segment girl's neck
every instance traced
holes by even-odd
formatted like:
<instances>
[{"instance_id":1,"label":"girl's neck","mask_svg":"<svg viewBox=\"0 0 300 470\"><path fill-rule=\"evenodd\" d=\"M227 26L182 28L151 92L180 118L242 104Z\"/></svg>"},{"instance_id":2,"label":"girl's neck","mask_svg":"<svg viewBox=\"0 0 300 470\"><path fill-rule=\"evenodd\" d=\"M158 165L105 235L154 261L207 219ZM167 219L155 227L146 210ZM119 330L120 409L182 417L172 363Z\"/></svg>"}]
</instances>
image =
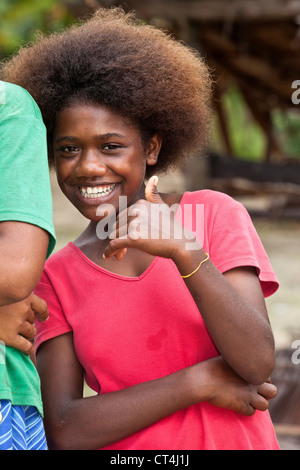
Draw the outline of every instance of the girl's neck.
<instances>
[{"instance_id":1,"label":"girl's neck","mask_svg":"<svg viewBox=\"0 0 300 470\"><path fill-rule=\"evenodd\" d=\"M117 261L115 256L108 260L103 259L103 254L106 247L109 242L109 238L102 240L97 237L96 230L97 222L91 221L84 231L74 242L74 243L92 262L110 272L127 277L139 277L149 266L155 257L134 249L128 248L127 253L121 261Z\"/></svg>"}]
</instances>

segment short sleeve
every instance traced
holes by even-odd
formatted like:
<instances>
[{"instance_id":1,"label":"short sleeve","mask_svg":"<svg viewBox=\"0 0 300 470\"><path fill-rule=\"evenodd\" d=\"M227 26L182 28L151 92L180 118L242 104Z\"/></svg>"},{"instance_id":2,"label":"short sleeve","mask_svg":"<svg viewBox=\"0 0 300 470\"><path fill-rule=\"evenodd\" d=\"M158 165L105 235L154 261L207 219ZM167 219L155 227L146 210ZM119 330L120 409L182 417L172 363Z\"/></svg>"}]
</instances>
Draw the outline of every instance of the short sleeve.
<instances>
[{"instance_id":1,"label":"short sleeve","mask_svg":"<svg viewBox=\"0 0 300 470\"><path fill-rule=\"evenodd\" d=\"M53 215L51 189L47 155L46 129L42 120L41 113L35 102L27 92L19 87L0 82L0 169L2 190L0 196L0 221L18 221L36 225L45 230L49 233L48 257L55 247L55 233L53 225Z\"/></svg>"},{"instance_id":2,"label":"short sleeve","mask_svg":"<svg viewBox=\"0 0 300 470\"><path fill-rule=\"evenodd\" d=\"M49 313L49 318L43 322L36 320L35 324L37 331L35 338L35 351L37 351L38 347L44 342L50 339L68 332L73 330L72 329L65 317L61 305L53 287L44 271L41 279L34 292L34 293L47 302Z\"/></svg>"},{"instance_id":3,"label":"short sleeve","mask_svg":"<svg viewBox=\"0 0 300 470\"><path fill-rule=\"evenodd\" d=\"M243 205L227 195L216 191L205 190L192 193L193 203L203 204L204 212L204 229L201 235L203 240L203 247L205 251L209 252L210 258L218 269L222 273L234 268L244 266L252 266L256 268L265 298L271 295L278 289L279 285L278 280L274 272L266 252L253 224L249 214Z\"/></svg>"}]
</instances>

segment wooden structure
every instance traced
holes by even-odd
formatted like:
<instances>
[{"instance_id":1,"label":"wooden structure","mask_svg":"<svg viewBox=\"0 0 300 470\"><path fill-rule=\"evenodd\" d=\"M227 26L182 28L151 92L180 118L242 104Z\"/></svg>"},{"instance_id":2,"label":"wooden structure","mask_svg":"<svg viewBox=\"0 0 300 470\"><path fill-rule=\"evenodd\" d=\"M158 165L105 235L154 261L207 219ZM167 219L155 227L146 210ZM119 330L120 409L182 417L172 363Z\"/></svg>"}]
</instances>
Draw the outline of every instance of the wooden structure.
<instances>
[{"instance_id":1,"label":"wooden structure","mask_svg":"<svg viewBox=\"0 0 300 470\"><path fill-rule=\"evenodd\" d=\"M300 99L300 0L128 0L124 1L104 0L64 0L78 17L100 6L108 7L120 4L126 11L135 10L138 17L170 31L179 39L201 51L214 72L215 86L215 108L218 115L227 156L233 154L229 133L227 129L227 120L222 108L221 96L229 84L233 82L238 86L254 118L265 134L267 145L265 153L266 161L275 154L277 160L284 157L273 131L270 112L274 108L292 108L296 111L297 105L291 101L293 93L298 92L291 85L298 86Z\"/></svg>"},{"instance_id":2,"label":"wooden structure","mask_svg":"<svg viewBox=\"0 0 300 470\"><path fill-rule=\"evenodd\" d=\"M99 7L122 6L126 12L134 10L139 18L171 32L176 38L197 49L203 54L212 71L214 82L214 92L213 101L222 138L224 151L221 159L209 158L205 161L191 162L185 168L186 189L193 190L205 186L234 195L247 194L261 195L264 191L263 183L269 183L267 194L270 199L270 209L265 212L285 216L284 211L286 206L292 205L292 217L300 215L300 159L293 162L291 167L282 148L273 126L271 113L275 109L292 110L300 115L300 0L118 0L63 0L75 16L84 16ZM234 157L230 133L228 129L228 120L222 101L222 96L232 84L238 87L254 120L260 127L265 137L266 147L259 164L245 165L239 159ZM280 175L277 181L274 175ZM291 100L294 95L298 100ZM273 169L267 164L273 164Z\"/></svg>"}]
</instances>

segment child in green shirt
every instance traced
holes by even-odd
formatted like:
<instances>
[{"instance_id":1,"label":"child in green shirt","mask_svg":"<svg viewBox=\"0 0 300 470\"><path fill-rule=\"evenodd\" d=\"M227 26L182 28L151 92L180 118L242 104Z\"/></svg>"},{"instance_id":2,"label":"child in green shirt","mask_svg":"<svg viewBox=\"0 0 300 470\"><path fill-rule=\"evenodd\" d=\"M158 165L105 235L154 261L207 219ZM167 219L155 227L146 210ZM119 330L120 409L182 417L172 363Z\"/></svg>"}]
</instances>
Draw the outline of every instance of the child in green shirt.
<instances>
[{"instance_id":1,"label":"child in green shirt","mask_svg":"<svg viewBox=\"0 0 300 470\"><path fill-rule=\"evenodd\" d=\"M42 420L43 411L40 390L40 382L36 369L29 356L32 351L32 346L29 340L35 333L34 322L36 313L40 319L45 320L48 314L46 303L31 293L40 277L45 259L52 251L55 244L55 237L52 219L52 200L47 160L46 133L40 110L30 95L20 87L0 81L0 180L1 184L0 203L0 254L1 262L0 285L0 450L17 449L47 449ZM27 430L29 425L36 438L29 436Z\"/></svg>"}]
</instances>

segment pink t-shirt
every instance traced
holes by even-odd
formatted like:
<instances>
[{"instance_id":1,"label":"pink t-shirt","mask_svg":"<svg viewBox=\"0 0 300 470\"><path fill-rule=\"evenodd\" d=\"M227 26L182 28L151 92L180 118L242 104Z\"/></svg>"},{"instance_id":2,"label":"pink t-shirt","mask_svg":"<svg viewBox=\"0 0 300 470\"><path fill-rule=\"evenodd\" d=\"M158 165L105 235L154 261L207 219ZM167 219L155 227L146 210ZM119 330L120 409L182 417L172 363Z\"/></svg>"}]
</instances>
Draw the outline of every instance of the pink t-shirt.
<instances>
[{"instance_id":1,"label":"pink t-shirt","mask_svg":"<svg viewBox=\"0 0 300 470\"><path fill-rule=\"evenodd\" d=\"M42 278L35 292L47 301L50 313L49 321L43 323L37 322L36 349L44 341L73 330L75 351L84 370L87 384L98 393L107 393L167 375L198 362L218 355L194 301L172 260L156 257L143 274L134 278L117 275L98 266L83 254L73 243L69 243L66 247L51 256L46 263ZM177 412L151 426L105 448L121 450L139 450L247 449L279 449L268 411L258 411L250 418L203 402ZM187 208L186 224L197 232L204 249L219 270L223 272L235 267L248 265L256 267L265 297L271 295L278 287L278 282L248 214L243 206L224 194L208 190L183 194L180 206L184 213ZM191 207L204 223L199 224L189 216ZM179 218L182 211L176 212Z\"/></svg>"}]
</instances>

